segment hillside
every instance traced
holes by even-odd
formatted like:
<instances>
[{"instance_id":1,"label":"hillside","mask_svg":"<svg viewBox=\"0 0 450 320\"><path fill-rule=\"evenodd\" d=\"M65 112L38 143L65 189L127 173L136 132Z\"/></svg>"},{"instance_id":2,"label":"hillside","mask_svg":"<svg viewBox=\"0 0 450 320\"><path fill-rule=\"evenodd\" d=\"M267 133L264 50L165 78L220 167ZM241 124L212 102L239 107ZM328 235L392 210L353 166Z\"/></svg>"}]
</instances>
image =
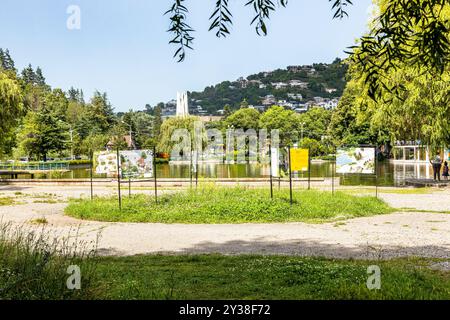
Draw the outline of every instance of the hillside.
<instances>
[{"instance_id":1,"label":"hillside","mask_svg":"<svg viewBox=\"0 0 450 320\"><path fill-rule=\"evenodd\" d=\"M348 68L340 59L336 59L332 64L321 63L305 66L290 66L285 69L279 69L268 72L263 72L233 81L225 81L213 86L206 87L202 92L190 92L190 113L195 114L204 114L213 115L217 114L228 104L232 110L238 109L243 101L260 109L272 104L282 101L288 106L294 109L298 107L302 108L315 98L315 102L329 100L341 97L346 84L345 76ZM324 98L322 100L316 97Z\"/></svg>"}]
</instances>

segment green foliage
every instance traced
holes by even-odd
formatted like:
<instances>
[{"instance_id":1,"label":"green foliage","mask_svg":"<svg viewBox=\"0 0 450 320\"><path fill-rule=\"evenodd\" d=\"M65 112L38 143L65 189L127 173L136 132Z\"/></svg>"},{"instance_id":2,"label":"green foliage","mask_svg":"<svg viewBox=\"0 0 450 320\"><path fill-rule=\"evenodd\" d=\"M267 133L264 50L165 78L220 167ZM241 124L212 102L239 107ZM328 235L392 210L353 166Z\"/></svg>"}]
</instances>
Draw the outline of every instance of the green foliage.
<instances>
[{"instance_id":1,"label":"green foliage","mask_svg":"<svg viewBox=\"0 0 450 320\"><path fill-rule=\"evenodd\" d=\"M333 113L331 110L327 110L321 107L312 107L308 112L301 114L297 117L299 123L304 123L303 127L304 133L304 137L306 137L320 141L327 135L327 131L331 121L331 117Z\"/></svg>"},{"instance_id":2,"label":"green foliage","mask_svg":"<svg viewBox=\"0 0 450 320\"><path fill-rule=\"evenodd\" d=\"M192 139L194 127L194 123L200 120L196 117L192 116L187 117L177 117L169 118L163 122L161 126L160 133L157 144L157 152L170 152L176 142L172 140L172 136L173 132L177 129L187 129L191 134Z\"/></svg>"},{"instance_id":3,"label":"green foliage","mask_svg":"<svg viewBox=\"0 0 450 320\"><path fill-rule=\"evenodd\" d=\"M299 140L299 133L297 130L298 121L297 123L298 115L291 110L287 110L280 106L273 106L262 114L259 121L259 127L267 129L269 134L272 130L279 130L280 141L282 145L291 145Z\"/></svg>"},{"instance_id":4,"label":"green foliage","mask_svg":"<svg viewBox=\"0 0 450 320\"><path fill-rule=\"evenodd\" d=\"M19 146L29 156L35 156L46 161L47 155L51 152L57 152L61 153L66 147L66 144L69 140L68 132L66 124L59 118L54 109L49 106L44 106L39 111L29 111L25 117L18 136Z\"/></svg>"},{"instance_id":5,"label":"green foliage","mask_svg":"<svg viewBox=\"0 0 450 320\"><path fill-rule=\"evenodd\" d=\"M430 299L450 299L450 273L430 270L429 266L435 261L424 259L394 259L382 261L352 260L338 260L304 257L271 255L267 256L253 255L184 255L180 256L164 255L151 255L149 256L117 257L100 258L98 266L98 276L107 286L105 299L180 299L195 300L212 299L248 300L285 299L289 300L330 299L364 300L371 299L415 299L419 300ZM379 265L382 271L382 284L380 290L368 290L367 285L367 268L371 265ZM251 245L242 241L241 246ZM205 248L212 249L206 243ZM266 243L262 240L259 244Z\"/></svg>"},{"instance_id":6,"label":"green foliage","mask_svg":"<svg viewBox=\"0 0 450 320\"><path fill-rule=\"evenodd\" d=\"M24 108L22 100L23 98L21 89L16 77L12 74L0 68L0 159L4 153L8 153L13 145L15 139L14 130L17 125Z\"/></svg>"},{"instance_id":7,"label":"green foliage","mask_svg":"<svg viewBox=\"0 0 450 320\"><path fill-rule=\"evenodd\" d=\"M259 126L258 125L260 114L257 110L248 108L243 108L235 112L225 119L225 126L232 126L237 129L244 129L242 130L252 129L257 130Z\"/></svg>"},{"instance_id":8,"label":"green foliage","mask_svg":"<svg viewBox=\"0 0 450 320\"><path fill-rule=\"evenodd\" d=\"M76 234L72 234L71 237L55 239L49 233L29 231L22 227L14 227L8 224L0 224L0 300L35 300L46 299L51 300L58 299L62 300L71 299L92 299L101 293L100 289L94 287L96 262L95 257L95 245L79 241ZM82 271L82 290L69 290L66 285L68 277L67 270L70 265L78 265Z\"/></svg>"},{"instance_id":9,"label":"green foliage","mask_svg":"<svg viewBox=\"0 0 450 320\"><path fill-rule=\"evenodd\" d=\"M333 195L329 192L301 190L294 191L295 204L291 206L289 202L289 190L284 189L276 193L274 199L270 199L269 190L261 189L206 187L197 190L191 190L161 196L157 205L153 198L145 195L137 195L130 198L124 198L122 211L118 209L117 199L111 198L97 198L92 201L88 200L73 200L66 209L66 214L78 218L90 220L106 221L176 223L244 223L316 221L325 221L390 213L392 209L381 200L371 197L360 197L337 193Z\"/></svg>"},{"instance_id":10,"label":"green foliage","mask_svg":"<svg viewBox=\"0 0 450 320\"><path fill-rule=\"evenodd\" d=\"M187 22L187 16L189 11L185 0L172 0L172 4L165 14L170 14L170 27L167 31L174 36L169 43L177 46L174 56L178 59L178 62L184 61L186 54L186 49L192 49L194 38L192 34L194 31ZM271 14L276 11L276 5L274 0L247 0L245 3L246 6L252 9L254 16L250 24L255 26L256 34L266 36L268 32L267 22L270 18ZM209 19L211 23L209 31L215 31L217 37L225 37L230 33L229 29L232 24L232 14L228 5L229 0L216 0L215 6ZM334 18L342 18L348 14L345 9L347 5L352 4L351 0L328 0L333 2ZM287 6L289 0L280 0L276 3L282 7Z\"/></svg>"},{"instance_id":11,"label":"green foliage","mask_svg":"<svg viewBox=\"0 0 450 320\"><path fill-rule=\"evenodd\" d=\"M388 91L396 94L403 90L402 83L393 82L384 74L394 72L407 66L412 68L426 76L439 79L448 68L450 61L450 25L449 21L450 13L450 7L447 0L381 0L376 1L379 6L379 12L372 24L371 32L363 37L358 46L354 47L351 58L361 69L361 79L366 83L368 96L377 100L382 99L383 91Z\"/></svg>"}]
</instances>

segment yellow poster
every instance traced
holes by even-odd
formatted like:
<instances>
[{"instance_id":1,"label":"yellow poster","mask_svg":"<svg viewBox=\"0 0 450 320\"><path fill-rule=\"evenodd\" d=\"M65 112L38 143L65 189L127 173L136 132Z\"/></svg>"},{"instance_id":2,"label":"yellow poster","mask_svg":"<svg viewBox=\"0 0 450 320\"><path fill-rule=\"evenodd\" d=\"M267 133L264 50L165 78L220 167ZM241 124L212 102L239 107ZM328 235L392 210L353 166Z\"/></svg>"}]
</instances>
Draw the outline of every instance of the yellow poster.
<instances>
[{"instance_id":1,"label":"yellow poster","mask_svg":"<svg viewBox=\"0 0 450 320\"><path fill-rule=\"evenodd\" d=\"M308 171L309 163L309 150L307 149L291 149L290 152L290 163L291 171Z\"/></svg>"}]
</instances>

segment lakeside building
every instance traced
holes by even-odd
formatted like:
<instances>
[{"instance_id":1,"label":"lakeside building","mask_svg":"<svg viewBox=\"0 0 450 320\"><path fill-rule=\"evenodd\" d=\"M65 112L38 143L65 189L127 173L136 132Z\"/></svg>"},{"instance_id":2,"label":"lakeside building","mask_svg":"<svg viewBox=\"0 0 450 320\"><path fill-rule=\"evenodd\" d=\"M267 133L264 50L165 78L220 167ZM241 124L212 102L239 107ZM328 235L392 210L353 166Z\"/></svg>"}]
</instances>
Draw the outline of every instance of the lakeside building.
<instances>
[{"instance_id":1,"label":"lakeside building","mask_svg":"<svg viewBox=\"0 0 450 320\"><path fill-rule=\"evenodd\" d=\"M398 163L429 163L436 154L432 154L430 146L423 145L420 141L397 141L395 145L392 150L392 161ZM446 148L441 148L438 152L440 156L443 161L450 161L450 149Z\"/></svg>"}]
</instances>

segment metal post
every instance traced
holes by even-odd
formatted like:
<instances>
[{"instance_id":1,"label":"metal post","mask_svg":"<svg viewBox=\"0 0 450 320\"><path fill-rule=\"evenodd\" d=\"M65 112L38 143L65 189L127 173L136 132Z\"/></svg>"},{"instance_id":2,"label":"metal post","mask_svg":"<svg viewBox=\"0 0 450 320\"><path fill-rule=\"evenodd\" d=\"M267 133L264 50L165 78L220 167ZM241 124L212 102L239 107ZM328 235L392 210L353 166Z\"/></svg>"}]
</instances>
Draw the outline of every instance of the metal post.
<instances>
[{"instance_id":1,"label":"metal post","mask_svg":"<svg viewBox=\"0 0 450 320\"><path fill-rule=\"evenodd\" d=\"M292 178L291 163L291 159L290 154L291 148L289 145L288 149L288 153L289 175L290 193L290 203L292 206L293 202L292 185Z\"/></svg>"},{"instance_id":2,"label":"metal post","mask_svg":"<svg viewBox=\"0 0 450 320\"><path fill-rule=\"evenodd\" d=\"M193 173L192 175L193 167L193 153L192 146L192 142L191 140L190 151L190 164L189 168L190 174L190 187L192 190L193 178Z\"/></svg>"},{"instance_id":3,"label":"metal post","mask_svg":"<svg viewBox=\"0 0 450 320\"><path fill-rule=\"evenodd\" d=\"M93 200L93 153L91 150L90 155L90 190L91 200Z\"/></svg>"},{"instance_id":4,"label":"metal post","mask_svg":"<svg viewBox=\"0 0 450 320\"><path fill-rule=\"evenodd\" d=\"M308 149L308 190L310 190L311 180L311 158L310 149Z\"/></svg>"},{"instance_id":5,"label":"metal post","mask_svg":"<svg viewBox=\"0 0 450 320\"><path fill-rule=\"evenodd\" d=\"M270 191L271 199L273 199L273 184L272 167L272 153L271 144L269 144L270 163L269 167L270 175Z\"/></svg>"},{"instance_id":6,"label":"metal post","mask_svg":"<svg viewBox=\"0 0 450 320\"><path fill-rule=\"evenodd\" d=\"M199 167L198 163L199 159L198 150L196 150L196 165L195 163L196 169L196 189L198 186L198 175Z\"/></svg>"},{"instance_id":7,"label":"metal post","mask_svg":"<svg viewBox=\"0 0 450 320\"><path fill-rule=\"evenodd\" d=\"M129 192L129 197L131 197L131 176L129 172L128 182Z\"/></svg>"},{"instance_id":8,"label":"metal post","mask_svg":"<svg viewBox=\"0 0 450 320\"><path fill-rule=\"evenodd\" d=\"M334 175L335 171L336 159L332 162L332 195L334 195L334 184L335 180L334 182L335 178Z\"/></svg>"},{"instance_id":9,"label":"metal post","mask_svg":"<svg viewBox=\"0 0 450 320\"><path fill-rule=\"evenodd\" d=\"M376 148L375 151L375 176L376 198L378 198L378 157L376 152Z\"/></svg>"},{"instance_id":10,"label":"metal post","mask_svg":"<svg viewBox=\"0 0 450 320\"><path fill-rule=\"evenodd\" d=\"M154 147L153 150L153 158L154 176L154 188L155 198L155 202L158 203L157 186L157 171L156 154L156 147Z\"/></svg>"},{"instance_id":11,"label":"metal post","mask_svg":"<svg viewBox=\"0 0 450 320\"><path fill-rule=\"evenodd\" d=\"M117 148L117 169L118 187L118 191L119 205L119 209L122 210L122 204L121 191L120 166L120 159L119 148Z\"/></svg>"}]
</instances>

